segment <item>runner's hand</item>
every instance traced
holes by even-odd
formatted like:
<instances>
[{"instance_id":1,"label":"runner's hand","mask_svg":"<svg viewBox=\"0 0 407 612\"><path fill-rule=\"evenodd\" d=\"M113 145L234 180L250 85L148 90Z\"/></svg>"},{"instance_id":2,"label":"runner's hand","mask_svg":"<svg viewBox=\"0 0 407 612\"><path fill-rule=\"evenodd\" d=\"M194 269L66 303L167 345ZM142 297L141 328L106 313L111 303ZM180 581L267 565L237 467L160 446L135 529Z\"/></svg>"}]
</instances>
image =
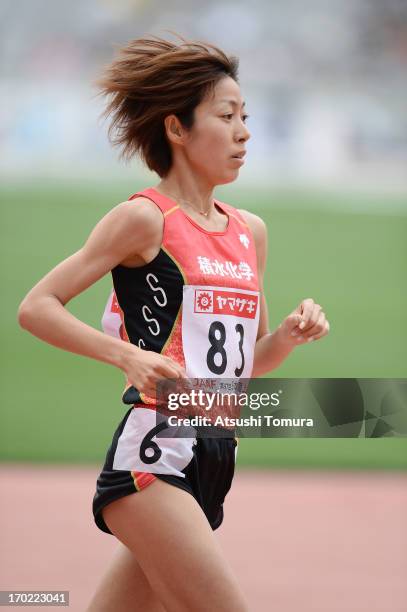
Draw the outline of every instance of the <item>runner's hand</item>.
<instances>
[{"instance_id":1,"label":"runner's hand","mask_svg":"<svg viewBox=\"0 0 407 612\"><path fill-rule=\"evenodd\" d=\"M303 300L295 310L280 324L279 329L280 336L288 343L294 346L319 339L328 334L330 327L329 323L320 305L315 303L311 297Z\"/></svg>"},{"instance_id":2,"label":"runner's hand","mask_svg":"<svg viewBox=\"0 0 407 612\"><path fill-rule=\"evenodd\" d=\"M185 369L180 366L177 362L169 357L160 354L153 351L147 351L127 343L124 360L123 369L130 383L139 391L151 397L156 397L156 385L158 381L165 379L187 379Z\"/></svg>"}]
</instances>

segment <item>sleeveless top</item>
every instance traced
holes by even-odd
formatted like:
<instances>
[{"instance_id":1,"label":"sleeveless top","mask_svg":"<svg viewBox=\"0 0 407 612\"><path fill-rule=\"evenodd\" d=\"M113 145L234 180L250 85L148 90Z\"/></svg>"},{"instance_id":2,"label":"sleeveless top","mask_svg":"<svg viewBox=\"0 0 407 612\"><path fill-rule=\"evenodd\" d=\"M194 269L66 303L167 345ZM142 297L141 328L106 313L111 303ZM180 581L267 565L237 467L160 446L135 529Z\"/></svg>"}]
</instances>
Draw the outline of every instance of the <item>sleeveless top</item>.
<instances>
[{"instance_id":1,"label":"sleeveless top","mask_svg":"<svg viewBox=\"0 0 407 612\"><path fill-rule=\"evenodd\" d=\"M152 261L140 267L132 268L119 265L112 269L113 287L102 318L102 325L105 332L144 349L168 356L185 368L188 378L251 378L258 326L260 305L256 250L252 234L242 215L233 207L216 199L214 204L228 216L228 225L224 231L208 231L190 218L176 202L151 187L133 194L129 199L137 206L137 198L142 196L154 202L163 214L164 222L162 243L159 253ZM138 391L128 380L121 400L126 404L147 405L154 409L155 400Z\"/></svg>"}]
</instances>

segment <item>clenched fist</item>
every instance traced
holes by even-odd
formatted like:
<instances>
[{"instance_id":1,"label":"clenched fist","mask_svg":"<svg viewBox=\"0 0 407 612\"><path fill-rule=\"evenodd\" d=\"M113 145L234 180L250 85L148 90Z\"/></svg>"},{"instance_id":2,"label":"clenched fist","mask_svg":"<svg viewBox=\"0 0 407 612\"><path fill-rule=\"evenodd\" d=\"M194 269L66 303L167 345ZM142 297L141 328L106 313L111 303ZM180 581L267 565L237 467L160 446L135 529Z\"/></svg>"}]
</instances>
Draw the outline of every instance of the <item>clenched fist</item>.
<instances>
[{"instance_id":1,"label":"clenched fist","mask_svg":"<svg viewBox=\"0 0 407 612\"><path fill-rule=\"evenodd\" d=\"M156 397L156 384L164 379L176 379L187 380L185 369L179 365L176 361L168 357L152 351L143 350L129 343L124 343L123 347L124 355L122 368L126 375L129 382L139 391L150 397Z\"/></svg>"},{"instance_id":2,"label":"clenched fist","mask_svg":"<svg viewBox=\"0 0 407 612\"><path fill-rule=\"evenodd\" d=\"M312 298L308 298L303 300L295 310L283 320L279 327L279 335L286 343L294 345L302 344L319 339L328 334L330 327L324 312L319 304L316 304Z\"/></svg>"}]
</instances>

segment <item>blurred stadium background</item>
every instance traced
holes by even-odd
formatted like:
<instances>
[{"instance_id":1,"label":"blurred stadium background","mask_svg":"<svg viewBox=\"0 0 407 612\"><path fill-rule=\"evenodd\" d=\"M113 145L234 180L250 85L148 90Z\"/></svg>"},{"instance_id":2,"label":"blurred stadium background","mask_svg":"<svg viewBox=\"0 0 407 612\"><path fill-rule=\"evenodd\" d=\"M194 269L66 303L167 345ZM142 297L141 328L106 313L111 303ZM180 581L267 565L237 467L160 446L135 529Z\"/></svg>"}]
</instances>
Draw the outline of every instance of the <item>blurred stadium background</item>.
<instances>
[{"instance_id":1,"label":"blurred stadium background","mask_svg":"<svg viewBox=\"0 0 407 612\"><path fill-rule=\"evenodd\" d=\"M136 0L4 1L0 4L1 85L0 128L2 227L1 253L3 290L1 387L2 409L0 441L2 461L82 462L101 463L114 430L126 407L120 403L123 375L112 368L47 346L19 329L16 320L18 304L29 289L53 266L82 246L92 227L110 208L134 192L159 181L136 161L125 167L107 142L106 127L99 119L102 107L91 84L112 56L114 45L148 33L171 37L165 30L174 30L190 38L207 40L240 57L240 81L252 137L248 144L248 159L236 183L216 189L216 197L259 214L268 223L270 248L266 283L272 328L306 296L322 303L333 327L328 339L300 349L274 374L279 377L405 377L407 360L406 325L407 289L407 4L401 0L314 0L305 6L300 0L244 2L177 0L165 3ZM377 440L241 440L238 466L407 469L407 444L404 438L390 437ZM69 304L70 311L98 328L112 280L108 276Z\"/></svg>"}]
</instances>

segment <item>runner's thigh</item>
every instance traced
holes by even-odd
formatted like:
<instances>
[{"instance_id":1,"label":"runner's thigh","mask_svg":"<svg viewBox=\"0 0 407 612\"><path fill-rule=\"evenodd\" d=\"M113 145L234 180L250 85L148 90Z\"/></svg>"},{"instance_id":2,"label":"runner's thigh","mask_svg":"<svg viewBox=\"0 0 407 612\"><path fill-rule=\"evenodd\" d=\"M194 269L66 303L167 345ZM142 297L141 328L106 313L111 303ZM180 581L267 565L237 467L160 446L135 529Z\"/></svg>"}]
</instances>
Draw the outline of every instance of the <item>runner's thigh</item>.
<instances>
[{"instance_id":1,"label":"runner's thigh","mask_svg":"<svg viewBox=\"0 0 407 612\"><path fill-rule=\"evenodd\" d=\"M193 496L179 488L158 479L137 494L123 497L107 505L103 511L103 517L111 532L134 553L152 588L164 605L167 612L231 612L248 612L248 608L237 581L203 512Z\"/></svg>"},{"instance_id":2,"label":"runner's thigh","mask_svg":"<svg viewBox=\"0 0 407 612\"><path fill-rule=\"evenodd\" d=\"M166 612L164 608L154 593L133 553L120 543L111 564L102 579L88 607L85 612L117 612L123 610L127 612Z\"/></svg>"}]
</instances>

